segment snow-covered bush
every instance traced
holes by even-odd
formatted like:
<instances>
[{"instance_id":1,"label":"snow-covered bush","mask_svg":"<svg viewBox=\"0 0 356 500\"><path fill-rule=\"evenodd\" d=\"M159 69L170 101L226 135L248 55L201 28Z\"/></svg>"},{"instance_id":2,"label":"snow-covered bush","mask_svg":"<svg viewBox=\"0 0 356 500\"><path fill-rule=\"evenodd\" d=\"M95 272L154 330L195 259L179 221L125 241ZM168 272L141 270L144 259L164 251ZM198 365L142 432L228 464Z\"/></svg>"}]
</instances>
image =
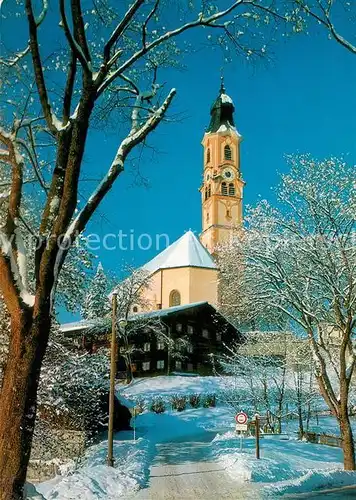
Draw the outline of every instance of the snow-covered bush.
<instances>
[{"instance_id":1,"label":"snow-covered bush","mask_svg":"<svg viewBox=\"0 0 356 500\"><path fill-rule=\"evenodd\" d=\"M203 405L205 408L214 407L216 406L216 395L214 394L207 394L205 397L203 404Z\"/></svg>"},{"instance_id":2,"label":"snow-covered bush","mask_svg":"<svg viewBox=\"0 0 356 500\"><path fill-rule=\"evenodd\" d=\"M187 398L185 395L181 395L175 394L177 395L173 395L171 399L172 409L179 411L179 412L185 410L187 405Z\"/></svg>"},{"instance_id":3,"label":"snow-covered bush","mask_svg":"<svg viewBox=\"0 0 356 500\"><path fill-rule=\"evenodd\" d=\"M157 397L153 399L151 403L150 410L158 414L163 413L165 412L166 408L165 404L162 398L158 397Z\"/></svg>"},{"instance_id":4,"label":"snow-covered bush","mask_svg":"<svg viewBox=\"0 0 356 500\"><path fill-rule=\"evenodd\" d=\"M94 354L72 352L65 347L63 339L58 332L53 334L53 338L50 344L41 373L38 404L40 417L49 422L55 427L92 432L98 428L106 417L105 398L109 391L109 357L107 349L100 349Z\"/></svg>"},{"instance_id":5,"label":"snow-covered bush","mask_svg":"<svg viewBox=\"0 0 356 500\"><path fill-rule=\"evenodd\" d=\"M201 395L199 394L191 394L189 397L189 404L190 404L192 408L197 408L200 406L201 400Z\"/></svg>"}]
</instances>

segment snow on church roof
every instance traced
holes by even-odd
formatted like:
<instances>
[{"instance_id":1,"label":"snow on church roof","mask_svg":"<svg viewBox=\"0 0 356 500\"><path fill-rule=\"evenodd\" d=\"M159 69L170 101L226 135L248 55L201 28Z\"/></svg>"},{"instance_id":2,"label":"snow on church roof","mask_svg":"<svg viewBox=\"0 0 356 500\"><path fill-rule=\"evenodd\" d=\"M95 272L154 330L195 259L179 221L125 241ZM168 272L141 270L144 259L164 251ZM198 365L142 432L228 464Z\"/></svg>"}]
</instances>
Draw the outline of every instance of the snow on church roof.
<instances>
[{"instance_id":1,"label":"snow on church roof","mask_svg":"<svg viewBox=\"0 0 356 500\"><path fill-rule=\"evenodd\" d=\"M217 267L213 259L209 253L196 237L192 231L188 231L176 241L164 250L149 262L142 267L144 269L152 273L160 269L183 267L198 267L216 269Z\"/></svg>"}]
</instances>

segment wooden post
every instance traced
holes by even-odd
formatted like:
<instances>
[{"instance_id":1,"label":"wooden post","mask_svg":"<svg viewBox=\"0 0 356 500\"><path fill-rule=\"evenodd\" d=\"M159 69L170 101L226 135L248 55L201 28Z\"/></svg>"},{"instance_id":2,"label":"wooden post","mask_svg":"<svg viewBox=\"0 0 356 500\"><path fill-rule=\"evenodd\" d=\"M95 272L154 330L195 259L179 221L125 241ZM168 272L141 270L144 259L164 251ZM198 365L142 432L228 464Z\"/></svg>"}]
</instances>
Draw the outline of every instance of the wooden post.
<instances>
[{"instance_id":1,"label":"wooden post","mask_svg":"<svg viewBox=\"0 0 356 500\"><path fill-rule=\"evenodd\" d=\"M113 437L114 419L115 397L115 389L116 367L116 350L117 352L116 343L117 305L117 295L114 293L112 296L112 326L111 349L111 357L110 380L109 410L108 444L107 465L112 467L114 466L113 447Z\"/></svg>"},{"instance_id":2,"label":"wooden post","mask_svg":"<svg viewBox=\"0 0 356 500\"><path fill-rule=\"evenodd\" d=\"M255 428L256 446L256 459L260 459L260 427L259 416L257 413L255 416Z\"/></svg>"}]
</instances>

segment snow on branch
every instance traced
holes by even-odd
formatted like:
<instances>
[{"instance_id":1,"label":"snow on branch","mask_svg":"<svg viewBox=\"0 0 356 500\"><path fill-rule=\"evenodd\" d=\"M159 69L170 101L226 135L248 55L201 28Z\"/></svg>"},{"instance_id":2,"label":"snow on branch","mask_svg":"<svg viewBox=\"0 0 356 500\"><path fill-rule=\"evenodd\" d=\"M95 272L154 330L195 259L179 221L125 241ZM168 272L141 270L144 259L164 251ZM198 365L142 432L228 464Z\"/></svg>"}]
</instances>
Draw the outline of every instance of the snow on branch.
<instances>
[{"instance_id":1,"label":"snow on branch","mask_svg":"<svg viewBox=\"0 0 356 500\"><path fill-rule=\"evenodd\" d=\"M73 36L70 29L65 11L65 7L64 0L60 0L59 4L60 6L61 20L65 35L72 50L80 62L83 68L86 73L90 74L92 73L91 62L87 58L84 53L80 45Z\"/></svg>"},{"instance_id":2,"label":"snow on branch","mask_svg":"<svg viewBox=\"0 0 356 500\"><path fill-rule=\"evenodd\" d=\"M124 163L128 155L135 146L143 141L149 133L153 131L163 119L176 93L176 89L172 89L160 107L153 112L141 127L136 130L132 129L125 139L121 142L114 159L107 173L90 197L85 205L69 226L66 231L56 257L54 268L54 284L51 295L51 303L53 307L58 276L66 254L77 235L81 233L92 215L114 183L117 178L124 169Z\"/></svg>"},{"instance_id":3,"label":"snow on branch","mask_svg":"<svg viewBox=\"0 0 356 500\"><path fill-rule=\"evenodd\" d=\"M143 43L142 47L113 72L108 72L108 66L103 65L97 79L98 91L98 96L118 77L125 71L132 66L135 62L158 46L170 39L175 37L190 29L201 26L206 26L217 27L215 22L226 16L243 4L252 3L248 0L237 0L224 10L219 11L214 14L205 17L201 14L194 20L186 23L173 30L168 31L151 42L147 44L145 35L143 38ZM146 19L147 23L151 15L153 15L151 10ZM135 5L140 2L136 2Z\"/></svg>"}]
</instances>

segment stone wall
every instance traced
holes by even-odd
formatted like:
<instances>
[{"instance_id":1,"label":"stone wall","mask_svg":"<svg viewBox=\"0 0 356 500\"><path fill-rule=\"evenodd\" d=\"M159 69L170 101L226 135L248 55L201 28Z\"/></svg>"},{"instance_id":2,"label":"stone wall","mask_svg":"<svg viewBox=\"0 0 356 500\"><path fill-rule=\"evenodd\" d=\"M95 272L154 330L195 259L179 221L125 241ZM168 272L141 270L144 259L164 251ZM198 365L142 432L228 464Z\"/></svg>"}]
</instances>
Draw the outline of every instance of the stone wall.
<instances>
[{"instance_id":1,"label":"stone wall","mask_svg":"<svg viewBox=\"0 0 356 500\"><path fill-rule=\"evenodd\" d=\"M86 441L86 432L60 429L53 429L44 423L37 424L32 447L30 461L27 476L27 481L32 482L38 482L50 479L60 473L60 469L68 462L74 463L78 461L85 451Z\"/></svg>"}]
</instances>

